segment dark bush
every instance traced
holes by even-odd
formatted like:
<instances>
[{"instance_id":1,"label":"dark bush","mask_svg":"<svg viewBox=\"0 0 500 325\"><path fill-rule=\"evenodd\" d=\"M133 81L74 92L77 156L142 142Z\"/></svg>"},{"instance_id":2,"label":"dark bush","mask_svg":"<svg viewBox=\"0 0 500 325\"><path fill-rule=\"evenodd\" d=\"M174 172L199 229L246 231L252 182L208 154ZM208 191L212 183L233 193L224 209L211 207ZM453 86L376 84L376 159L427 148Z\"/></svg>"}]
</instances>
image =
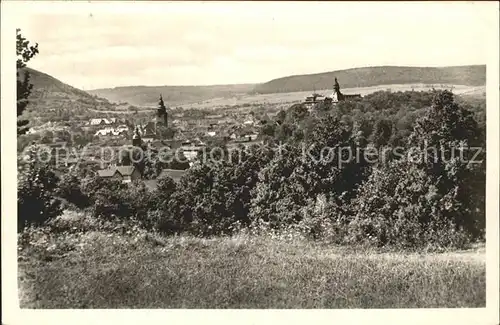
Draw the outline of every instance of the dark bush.
<instances>
[{"instance_id":1,"label":"dark bush","mask_svg":"<svg viewBox=\"0 0 500 325\"><path fill-rule=\"evenodd\" d=\"M231 233L235 223L246 225L250 223L249 215L251 192L257 182L257 176L260 169L271 159L273 152L268 148L257 147L246 150L232 151L230 156L220 161L204 161L192 166L181 180L177 192L172 195L167 214L171 220L178 219L177 223L193 234L205 235L224 234Z\"/></svg>"},{"instance_id":2,"label":"dark bush","mask_svg":"<svg viewBox=\"0 0 500 325\"><path fill-rule=\"evenodd\" d=\"M54 172L46 165L42 165L34 163L30 163L18 171L18 231L22 231L28 225L38 226L55 217L61 213L61 200L55 195L58 180Z\"/></svg>"},{"instance_id":3,"label":"dark bush","mask_svg":"<svg viewBox=\"0 0 500 325\"><path fill-rule=\"evenodd\" d=\"M90 206L90 199L87 195L82 192L82 179L84 175L83 171L75 167L71 167L69 171L61 176L57 188L57 193L60 197L81 210Z\"/></svg>"},{"instance_id":4,"label":"dark bush","mask_svg":"<svg viewBox=\"0 0 500 325\"><path fill-rule=\"evenodd\" d=\"M427 115L418 121L409 139L412 151L408 151L402 159L388 163L380 168L375 168L369 178L362 186L357 197L353 202L353 217L349 226L351 242L368 242L378 245L389 245L409 247L416 247L424 245L451 246L462 246L483 235L484 227L484 209L479 198L484 196L484 163L473 163L471 154L463 151L461 157L453 155L453 150L463 147L469 148L469 143L478 143L478 128L469 112L459 107L454 103L452 94L445 91L436 93L432 108Z\"/></svg>"}]
</instances>

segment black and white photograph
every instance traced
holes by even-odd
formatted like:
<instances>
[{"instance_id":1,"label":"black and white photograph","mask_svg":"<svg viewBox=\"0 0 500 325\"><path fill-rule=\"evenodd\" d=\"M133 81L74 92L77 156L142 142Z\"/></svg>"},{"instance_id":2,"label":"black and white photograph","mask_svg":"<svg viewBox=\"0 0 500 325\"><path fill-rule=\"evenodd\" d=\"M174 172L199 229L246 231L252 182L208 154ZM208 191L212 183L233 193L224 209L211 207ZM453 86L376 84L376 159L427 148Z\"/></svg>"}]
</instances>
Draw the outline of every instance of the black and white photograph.
<instances>
[{"instance_id":1,"label":"black and white photograph","mask_svg":"<svg viewBox=\"0 0 500 325\"><path fill-rule=\"evenodd\" d=\"M2 1L2 256L8 249L12 270L2 281L13 291L9 304L23 310L125 309L354 310L453 309L464 323L498 324L498 25L498 2L252 2Z\"/></svg>"}]
</instances>

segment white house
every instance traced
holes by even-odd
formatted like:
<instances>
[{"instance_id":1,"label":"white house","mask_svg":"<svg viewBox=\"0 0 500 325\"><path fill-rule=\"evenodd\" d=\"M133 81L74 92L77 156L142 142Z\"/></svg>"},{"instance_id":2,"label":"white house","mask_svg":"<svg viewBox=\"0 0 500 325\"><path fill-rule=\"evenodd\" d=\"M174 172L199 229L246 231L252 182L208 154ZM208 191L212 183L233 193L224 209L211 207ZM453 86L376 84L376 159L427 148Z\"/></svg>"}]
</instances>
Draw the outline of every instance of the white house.
<instances>
[{"instance_id":1,"label":"white house","mask_svg":"<svg viewBox=\"0 0 500 325\"><path fill-rule=\"evenodd\" d=\"M122 134L123 133L128 131L128 128L110 128L108 127L97 131L95 134L95 136L103 136L112 135L117 136Z\"/></svg>"},{"instance_id":2,"label":"white house","mask_svg":"<svg viewBox=\"0 0 500 325\"><path fill-rule=\"evenodd\" d=\"M115 123L116 123L116 118L92 118L88 124L93 126L102 125L109 125Z\"/></svg>"},{"instance_id":3,"label":"white house","mask_svg":"<svg viewBox=\"0 0 500 325\"><path fill-rule=\"evenodd\" d=\"M100 129L102 130L98 130L95 134L95 136L105 136L109 134L110 132L110 130L106 129Z\"/></svg>"},{"instance_id":4,"label":"white house","mask_svg":"<svg viewBox=\"0 0 500 325\"><path fill-rule=\"evenodd\" d=\"M198 150L184 150L183 153L184 156L190 161L195 160L198 154Z\"/></svg>"},{"instance_id":5,"label":"white house","mask_svg":"<svg viewBox=\"0 0 500 325\"><path fill-rule=\"evenodd\" d=\"M116 128L114 129L121 132L123 132L130 130L128 129L130 128L126 125L120 125Z\"/></svg>"}]
</instances>

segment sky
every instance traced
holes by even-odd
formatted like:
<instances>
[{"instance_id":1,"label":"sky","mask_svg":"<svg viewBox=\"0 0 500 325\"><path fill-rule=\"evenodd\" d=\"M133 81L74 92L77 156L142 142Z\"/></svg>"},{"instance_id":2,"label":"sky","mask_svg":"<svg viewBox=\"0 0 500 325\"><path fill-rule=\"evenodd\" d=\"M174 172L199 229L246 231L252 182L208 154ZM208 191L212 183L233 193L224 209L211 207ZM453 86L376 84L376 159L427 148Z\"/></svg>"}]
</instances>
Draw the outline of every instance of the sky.
<instances>
[{"instance_id":1,"label":"sky","mask_svg":"<svg viewBox=\"0 0 500 325\"><path fill-rule=\"evenodd\" d=\"M38 42L40 52L28 66L49 74L71 85L84 90L137 85L204 85L266 82L272 79L291 75L315 73L358 67L388 65L413 66L442 66L484 64L488 61L488 29L492 26L485 13L493 8L482 3L466 2L406 3L355 2L343 3L326 2L270 3L265 2L249 3L199 3L193 2L179 3L77 3L58 2L33 4L18 13L16 21L24 36L33 42Z\"/></svg>"}]
</instances>

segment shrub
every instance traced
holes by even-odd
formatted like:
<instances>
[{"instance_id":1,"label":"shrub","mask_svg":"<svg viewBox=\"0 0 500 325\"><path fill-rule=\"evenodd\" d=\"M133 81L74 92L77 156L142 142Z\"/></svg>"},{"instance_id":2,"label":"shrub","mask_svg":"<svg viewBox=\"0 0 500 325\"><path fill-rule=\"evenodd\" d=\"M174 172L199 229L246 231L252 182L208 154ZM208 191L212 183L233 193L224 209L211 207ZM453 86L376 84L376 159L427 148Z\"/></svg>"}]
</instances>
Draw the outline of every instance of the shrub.
<instances>
[{"instance_id":1,"label":"shrub","mask_svg":"<svg viewBox=\"0 0 500 325\"><path fill-rule=\"evenodd\" d=\"M330 220L328 215L327 206L328 203L324 194L320 194L315 200L309 200L308 204L302 209L304 215L298 226L307 237L314 239L324 238L328 228L330 228Z\"/></svg>"},{"instance_id":2,"label":"shrub","mask_svg":"<svg viewBox=\"0 0 500 325\"><path fill-rule=\"evenodd\" d=\"M307 140L302 148L294 145L286 145L281 148L281 154L275 156L259 173L259 180L252 195L252 218L270 222L271 226L278 228L283 225L294 224L301 221L304 214L300 212L301 208L307 205L307 201L316 199L316 195L337 196L343 195L348 199L366 176L367 166L361 154L361 160L355 160L356 151L363 150L357 137L348 126L333 116L328 115L317 120L315 127L307 134Z\"/></svg>"},{"instance_id":3,"label":"shrub","mask_svg":"<svg viewBox=\"0 0 500 325\"><path fill-rule=\"evenodd\" d=\"M300 181L303 171L300 167L300 151L294 146L287 145L282 148L281 154L276 155L272 160L259 171L258 176L258 181L252 191L250 217L254 223L258 220L265 222L269 222L270 228L279 228L286 225L298 222L301 218L300 208L306 204L307 197L303 186Z\"/></svg>"},{"instance_id":4,"label":"shrub","mask_svg":"<svg viewBox=\"0 0 500 325\"><path fill-rule=\"evenodd\" d=\"M451 151L461 146L467 147L467 143L473 143L477 138L476 124L469 113L454 104L452 95L446 91L437 93L431 110L417 123L409 141L413 149L413 155L408 155L397 161L392 161L385 165L374 169L368 180L362 185L353 204L352 211L353 217L349 225L349 241L354 242L365 242L381 246L386 245L409 247L419 247L427 245L461 247L480 237L484 228L484 216L477 204L470 199L481 197L482 171L483 165L469 164L469 160L463 160L449 155ZM427 148L435 148L434 154L426 155ZM465 158L472 158L466 154Z\"/></svg>"},{"instance_id":5,"label":"shrub","mask_svg":"<svg viewBox=\"0 0 500 325\"><path fill-rule=\"evenodd\" d=\"M122 218L129 218L132 212L131 205L129 201L128 188L127 184L123 184L120 180L105 179L95 175L86 178L82 181L81 190L83 194L89 198L92 214L93 216L108 219L112 219L117 217Z\"/></svg>"},{"instance_id":6,"label":"shrub","mask_svg":"<svg viewBox=\"0 0 500 325\"><path fill-rule=\"evenodd\" d=\"M79 209L83 209L90 206L90 199L87 195L82 192L82 180L83 172L73 166L68 172L61 177L58 184L57 193L59 196Z\"/></svg>"},{"instance_id":7,"label":"shrub","mask_svg":"<svg viewBox=\"0 0 500 325\"><path fill-rule=\"evenodd\" d=\"M22 230L28 225L38 226L55 217L61 213L61 201L56 197L55 192L58 180L56 176L49 166L31 163L18 171L18 231Z\"/></svg>"},{"instance_id":8,"label":"shrub","mask_svg":"<svg viewBox=\"0 0 500 325\"><path fill-rule=\"evenodd\" d=\"M201 235L228 234L233 232L235 222L245 226L250 223L249 213L250 207L251 192L257 182L257 176L259 171L270 159L273 153L269 148L254 147L247 150L238 150L232 151L230 156L225 155L225 159L218 161L203 161L192 166L181 180L177 191L169 196L168 206L164 210L170 223L177 219L176 229L182 228L194 234Z\"/></svg>"}]
</instances>

